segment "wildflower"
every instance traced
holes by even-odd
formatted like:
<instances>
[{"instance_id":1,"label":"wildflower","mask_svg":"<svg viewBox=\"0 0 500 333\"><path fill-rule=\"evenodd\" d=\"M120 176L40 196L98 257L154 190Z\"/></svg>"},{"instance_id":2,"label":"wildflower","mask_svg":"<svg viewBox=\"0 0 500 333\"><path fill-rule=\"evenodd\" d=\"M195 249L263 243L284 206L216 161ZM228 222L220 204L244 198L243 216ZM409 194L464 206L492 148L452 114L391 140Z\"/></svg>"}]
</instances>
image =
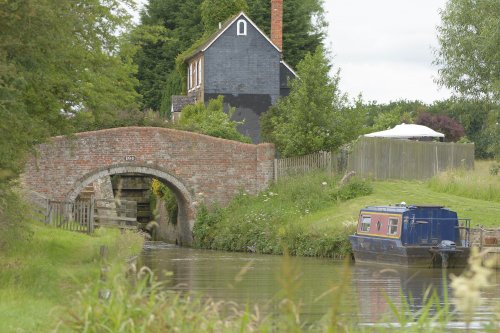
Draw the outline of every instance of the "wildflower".
<instances>
[{"instance_id":1,"label":"wildflower","mask_svg":"<svg viewBox=\"0 0 500 333\"><path fill-rule=\"evenodd\" d=\"M323 181L325 182L322 182L322 185L325 186L327 185L327 182Z\"/></svg>"}]
</instances>

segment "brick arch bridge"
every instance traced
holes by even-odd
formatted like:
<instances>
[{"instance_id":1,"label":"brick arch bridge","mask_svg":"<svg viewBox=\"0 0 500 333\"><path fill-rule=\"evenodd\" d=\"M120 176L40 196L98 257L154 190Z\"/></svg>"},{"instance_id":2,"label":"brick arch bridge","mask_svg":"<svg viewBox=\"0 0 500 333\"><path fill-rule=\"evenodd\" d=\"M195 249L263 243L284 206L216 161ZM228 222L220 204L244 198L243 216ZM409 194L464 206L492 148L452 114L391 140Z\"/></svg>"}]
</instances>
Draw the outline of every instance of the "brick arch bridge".
<instances>
[{"instance_id":1,"label":"brick arch bridge","mask_svg":"<svg viewBox=\"0 0 500 333\"><path fill-rule=\"evenodd\" d=\"M272 180L273 172L274 146L270 144L252 145L178 130L150 127L125 127L79 133L71 137L55 137L37 147L37 151L28 161L22 176L23 187L41 194L50 199L73 201L85 186L104 176L133 172L157 177L173 190L179 205L179 222L181 243L187 245L192 243L192 232L197 207L200 203L225 205L241 190L256 193L266 188Z\"/></svg>"}]
</instances>

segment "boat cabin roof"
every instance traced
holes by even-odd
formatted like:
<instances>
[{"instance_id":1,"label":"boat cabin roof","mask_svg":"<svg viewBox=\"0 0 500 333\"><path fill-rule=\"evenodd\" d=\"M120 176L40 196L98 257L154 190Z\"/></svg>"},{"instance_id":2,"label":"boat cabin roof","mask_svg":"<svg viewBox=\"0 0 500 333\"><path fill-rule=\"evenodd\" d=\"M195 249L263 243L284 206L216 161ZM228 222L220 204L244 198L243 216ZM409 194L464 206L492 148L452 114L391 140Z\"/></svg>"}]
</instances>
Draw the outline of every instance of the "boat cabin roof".
<instances>
[{"instance_id":1,"label":"boat cabin roof","mask_svg":"<svg viewBox=\"0 0 500 333\"><path fill-rule=\"evenodd\" d=\"M409 210L414 209L442 209L445 207L441 205L431 205L425 204L407 205L397 204L395 205L372 206L369 206L366 207L361 210L363 212L373 212L396 213L403 213Z\"/></svg>"}]
</instances>

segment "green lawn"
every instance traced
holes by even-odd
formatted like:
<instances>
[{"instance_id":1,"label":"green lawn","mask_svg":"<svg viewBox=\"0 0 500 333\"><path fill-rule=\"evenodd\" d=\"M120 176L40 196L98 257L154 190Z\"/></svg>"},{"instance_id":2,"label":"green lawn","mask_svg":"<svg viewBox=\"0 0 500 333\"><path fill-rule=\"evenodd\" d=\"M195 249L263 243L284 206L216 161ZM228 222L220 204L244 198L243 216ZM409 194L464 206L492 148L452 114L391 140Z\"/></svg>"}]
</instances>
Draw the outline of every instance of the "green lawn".
<instances>
[{"instance_id":1,"label":"green lawn","mask_svg":"<svg viewBox=\"0 0 500 333\"><path fill-rule=\"evenodd\" d=\"M100 230L93 236L57 229L39 224L26 223L26 231L21 234L22 238L15 242L4 251L0 257L0 332L44 332L51 331L60 317L63 307L67 307L75 296L77 291L82 289L85 284L98 279L100 271L100 262L99 249L102 244L109 247L109 258L121 260L126 256L139 252L143 241L135 234L128 234L121 235L118 230Z\"/></svg>"},{"instance_id":2,"label":"green lawn","mask_svg":"<svg viewBox=\"0 0 500 333\"><path fill-rule=\"evenodd\" d=\"M360 197L344 202L338 204L309 215L302 220L302 222L318 229L330 229L348 221L356 221L359 209L368 205L383 205L399 203L403 201L409 204L426 204L443 205L457 212L460 218L472 218L472 227L478 224L490 227L500 227L500 203L496 201L488 201L469 198L452 194L434 191L425 182L407 181L384 181L382 182L373 182L374 191L371 195Z\"/></svg>"}]
</instances>

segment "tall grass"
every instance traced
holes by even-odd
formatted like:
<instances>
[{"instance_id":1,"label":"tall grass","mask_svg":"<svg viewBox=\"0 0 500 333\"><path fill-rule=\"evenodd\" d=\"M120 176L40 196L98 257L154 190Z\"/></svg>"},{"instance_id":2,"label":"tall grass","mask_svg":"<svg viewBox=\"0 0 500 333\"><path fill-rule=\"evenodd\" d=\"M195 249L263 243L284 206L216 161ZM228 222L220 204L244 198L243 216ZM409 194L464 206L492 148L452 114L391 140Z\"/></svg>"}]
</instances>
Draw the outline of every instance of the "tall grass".
<instances>
[{"instance_id":1,"label":"tall grass","mask_svg":"<svg viewBox=\"0 0 500 333\"><path fill-rule=\"evenodd\" d=\"M308 175L283 180L256 196L250 196L244 191L234 199L227 208L210 211L205 208L199 210L193 232L196 247L234 251L246 251L273 254L283 254L283 249L287 248L291 255L332 257L349 254L350 246L347 236L355 230L351 225L346 227L340 223L333 225L328 230L315 228L306 220L309 215L349 199L371 193L372 189L371 185L363 180L355 178L343 185L339 185L339 180L324 173L316 173Z\"/></svg>"},{"instance_id":2,"label":"tall grass","mask_svg":"<svg viewBox=\"0 0 500 333\"><path fill-rule=\"evenodd\" d=\"M99 252L100 246L107 245L109 249L109 257L118 260L122 260L127 256L140 251L142 244L142 239L136 234L128 233L121 235L118 230L108 230L100 229L92 236L63 230L33 222L23 222L21 226L22 230L18 232L9 232L10 236L20 237L9 240L4 252L0 252L0 332L23 331L48 331L48 327L52 325L52 314L57 314L59 305L67 304L75 293L83 284L91 282L100 275Z\"/></svg>"},{"instance_id":3,"label":"tall grass","mask_svg":"<svg viewBox=\"0 0 500 333\"><path fill-rule=\"evenodd\" d=\"M494 162L492 161L475 161L475 170L464 170L466 169L451 170L440 173L427 182L429 188L435 191L475 199L485 200L489 201L500 202L500 174L495 175L490 173L490 169Z\"/></svg>"}]
</instances>

